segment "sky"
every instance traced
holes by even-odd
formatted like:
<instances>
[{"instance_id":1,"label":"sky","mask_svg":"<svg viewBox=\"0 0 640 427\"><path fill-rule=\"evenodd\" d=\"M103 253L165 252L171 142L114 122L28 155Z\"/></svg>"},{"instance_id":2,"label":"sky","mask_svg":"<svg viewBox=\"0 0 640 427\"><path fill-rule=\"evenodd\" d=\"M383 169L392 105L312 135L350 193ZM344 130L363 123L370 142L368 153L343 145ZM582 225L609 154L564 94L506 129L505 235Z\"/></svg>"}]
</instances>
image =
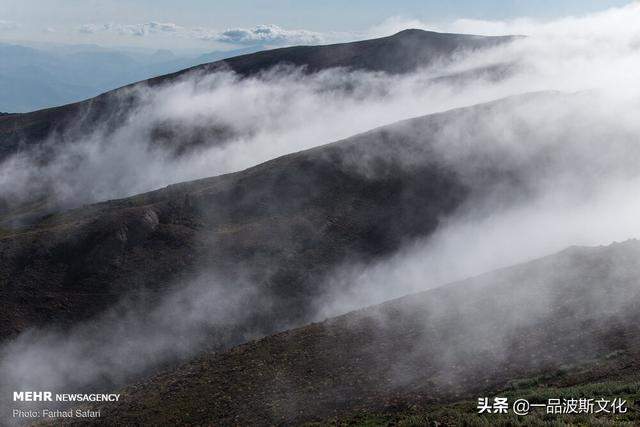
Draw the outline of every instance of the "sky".
<instances>
[{"instance_id":1,"label":"sky","mask_svg":"<svg viewBox=\"0 0 640 427\"><path fill-rule=\"evenodd\" d=\"M330 0L318 1L286 0L180 0L0 0L0 42L20 41L178 49L215 50L234 49L239 46L261 44L271 46L326 43L359 39L383 35L403 22L410 23L419 22L423 27L441 29L446 23L462 19L498 21L524 17L540 21L566 16L578 16L630 3L630 0L398 0L392 2L380 0ZM396 26L386 25L392 21Z\"/></svg>"}]
</instances>

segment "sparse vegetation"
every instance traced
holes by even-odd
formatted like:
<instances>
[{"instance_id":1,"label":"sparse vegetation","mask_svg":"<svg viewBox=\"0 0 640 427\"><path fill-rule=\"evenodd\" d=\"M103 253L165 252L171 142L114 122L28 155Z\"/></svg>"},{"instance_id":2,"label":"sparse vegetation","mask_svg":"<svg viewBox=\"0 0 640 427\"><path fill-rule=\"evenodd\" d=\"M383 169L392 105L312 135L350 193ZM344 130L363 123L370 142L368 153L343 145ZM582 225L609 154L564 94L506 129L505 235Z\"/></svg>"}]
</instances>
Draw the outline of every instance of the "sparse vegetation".
<instances>
[{"instance_id":1,"label":"sparse vegetation","mask_svg":"<svg viewBox=\"0 0 640 427\"><path fill-rule=\"evenodd\" d=\"M616 312L591 310L582 316L562 316L585 305L602 291L596 286L609 263L637 259L640 243L633 241L598 249L575 248L557 255L495 272L443 288L402 298L380 305L247 343L222 353L209 353L194 361L123 390L124 401L99 408L109 419L122 424L139 421L149 424L167 423L199 425L237 425L274 424L320 426L424 426L481 426L632 425L640 421L637 404L640 400L640 333L636 326L640 314L632 308L639 296L630 291L637 268L620 269L625 274L607 283L626 299ZM527 400L531 403L546 403L549 399L616 398L627 400L627 413L612 415L553 415L535 409L528 416L477 414L477 398L494 396ZM496 342L495 333L507 319L532 309L541 294L553 291L559 303L540 321L521 324L516 334L504 329ZM540 282L539 275L554 270L554 279ZM490 351L477 344L499 346L499 351ZM535 293L529 284L536 283Z\"/></svg>"},{"instance_id":2,"label":"sparse vegetation","mask_svg":"<svg viewBox=\"0 0 640 427\"><path fill-rule=\"evenodd\" d=\"M629 382L623 381L609 381L589 383L567 387L554 387L545 385L539 376L528 379L523 379L520 385L531 384L532 386L513 391L501 392L497 395L509 398L510 403L519 398L527 399L531 403L544 403L550 398L615 398L621 398L627 401L627 413L614 415L578 414L565 415L555 414L546 414L543 410L537 409L525 416L519 416L512 413L506 414L478 414L476 401L467 400L450 404L442 404L423 407L414 407L396 412L364 412L321 422L305 423L307 427L350 426L377 426L418 427L431 426L435 427L456 426L481 427L500 426L544 426L548 427L563 426L634 426L640 424L640 408L637 404L640 397L640 384L637 380Z\"/></svg>"}]
</instances>

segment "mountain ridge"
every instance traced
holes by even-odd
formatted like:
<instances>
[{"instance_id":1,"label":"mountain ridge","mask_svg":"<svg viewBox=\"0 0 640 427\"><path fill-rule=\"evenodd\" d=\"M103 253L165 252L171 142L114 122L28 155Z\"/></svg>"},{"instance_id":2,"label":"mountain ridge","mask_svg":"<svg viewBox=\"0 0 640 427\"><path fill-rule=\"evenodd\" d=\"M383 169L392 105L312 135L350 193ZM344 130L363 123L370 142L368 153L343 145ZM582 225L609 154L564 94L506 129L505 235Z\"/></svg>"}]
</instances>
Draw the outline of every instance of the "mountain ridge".
<instances>
[{"instance_id":1,"label":"mountain ridge","mask_svg":"<svg viewBox=\"0 0 640 427\"><path fill-rule=\"evenodd\" d=\"M453 110L403 121L318 147L286 155L239 172L178 184L128 198L99 203L36 219L32 226L4 230L0 236L0 250L6 261L0 268L0 279L14 285L0 289L3 300L16 305L13 316L21 312L22 319L10 319L10 309L1 317L0 336L12 336L36 319L35 325L60 319L86 318L90 312L77 311L83 306L103 307L121 294L119 288L162 287L178 277L163 257L175 257L179 270L194 263L194 258L210 259L212 253L218 254L217 266L226 272L233 263L242 264L258 257L259 271L282 267L277 286L289 287L288 281L313 288L325 270L346 254L369 261L396 250L409 239L429 236L444 217L453 213L473 194L478 198L498 184L517 187L525 194L526 186L514 179L515 170L498 170L480 174L478 178L461 176L431 145L440 127L458 121L476 123L478 117L493 109L506 112L512 104L558 99L558 93L539 93ZM85 286L103 293L103 286L110 290L99 306L88 293L77 294L90 301L76 301L68 295L63 310L55 301L67 292ZM216 245L196 238L196 234L208 231L221 239ZM32 314L18 310L20 298L30 298ZM29 253L41 254L37 267L32 257L24 258ZM56 293L43 292L42 285L56 289ZM144 256L150 251L157 252L144 264ZM40 301L31 299L37 294L50 295ZM288 255L289 248L297 248L298 256ZM319 273L315 279L301 271ZM280 196L274 201L274 190Z\"/></svg>"},{"instance_id":2,"label":"mountain ridge","mask_svg":"<svg viewBox=\"0 0 640 427\"><path fill-rule=\"evenodd\" d=\"M222 353L211 353L124 389L122 403L98 406L109 420L206 424L212 422L223 425L250 424L256 425L317 423L332 425L378 411L385 414L433 410L440 405L502 392L513 397L513 379L547 375L545 382L554 387L576 387L616 376L616 368L633 378L638 378L640 366L632 361L640 352L640 336L633 307L640 301L640 272L635 261L640 255L640 243L634 239L599 247L571 247L559 253L355 311L334 318L249 342ZM444 420L443 425L457 425Z\"/></svg>"},{"instance_id":3,"label":"mountain ridge","mask_svg":"<svg viewBox=\"0 0 640 427\"><path fill-rule=\"evenodd\" d=\"M356 70L379 71L394 73L405 73L441 60L445 60L455 54L482 48L488 48L512 41L516 37L506 36L477 36L430 32L419 30L406 30L394 35L377 39L317 46L298 46L267 50L200 65L176 72L127 85L81 102L25 113L18 113L0 117L0 162L21 147L25 148L38 143L53 133L59 133L70 127L76 116L81 115L88 129L97 125L114 124L120 122L126 112L135 104L135 100L126 95L127 90L140 85L155 86L173 81L189 73L207 73L230 70L245 78L275 66L287 64L301 67L308 72L316 72L327 68L346 67Z\"/></svg>"}]
</instances>

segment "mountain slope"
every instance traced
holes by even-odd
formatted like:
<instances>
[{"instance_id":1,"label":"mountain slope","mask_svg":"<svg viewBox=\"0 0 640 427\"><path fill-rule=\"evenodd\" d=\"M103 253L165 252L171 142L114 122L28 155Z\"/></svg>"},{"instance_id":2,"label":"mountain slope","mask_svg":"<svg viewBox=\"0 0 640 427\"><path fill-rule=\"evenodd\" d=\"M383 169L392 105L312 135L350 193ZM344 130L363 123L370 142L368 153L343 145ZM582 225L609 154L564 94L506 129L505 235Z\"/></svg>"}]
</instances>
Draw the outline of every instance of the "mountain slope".
<instances>
[{"instance_id":1,"label":"mountain slope","mask_svg":"<svg viewBox=\"0 0 640 427\"><path fill-rule=\"evenodd\" d=\"M173 186L136 197L94 205L45 218L33 226L0 235L0 250L3 260L0 270L0 299L9 308L0 314L0 331L3 336L12 335L31 325L84 318L115 302L126 291L149 287L161 289L176 281L187 281L192 271L211 269L222 275L246 268L265 286L282 297L277 323L286 322L306 314L304 300L308 303L322 274L349 254L367 259L396 250L406 238L428 234L436 228L439 217L453 210L463 200L466 190L453 174L430 161L405 169L399 159L371 156L379 174L373 178L353 168L353 161L375 146L406 143L381 132L375 132L336 144L283 157L241 172ZM410 140L409 146L422 151L419 140Z\"/></svg>"},{"instance_id":2,"label":"mountain slope","mask_svg":"<svg viewBox=\"0 0 640 427\"><path fill-rule=\"evenodd\" d=\"M427 237L462 207L481 211L496 193L501 195L500 207L531 195L540 171L553 167L545 150L531 153L525 162L501 152L501 145L489 141L493 134L485 134L483 118L489 116L504 121L521 108L561 102L566 97L554 93L526 95L404 121L324 146L279 158L241 172L180 184L126 199L105 202L41 218L32 218L33 225L15 229L7 228L0 236L0 299L7 308L0 315L0 336L10 337L31 326L73 323L101 312L128 293L148 289L161 291L171 286L183 286L203 271L237 281L239 273L276 300L268 308L258 304L252 324L261 324L261 334L313 317L313 301L331 290L322 286L326 274L343 262L369 262L394 252L412 240ZM451 130L467 128L474 138L452 136ZM563 144L554 155L561 161L568 144Z\"/></svg>"},{"instance_id":3,"label":"mountain slope","mask_svg":"<svg viewBox=\"0 0 640 427\"><path fill-rule=\"evenodd\" d=\"M32 326L59 324L69 325L97 314L128 294L146 290L160 292L187 284L203 272L232 281L248 282L274 300L268 305L256 304L255 316L239 327L239 334L260 325L256 332L265 333L313 318L314 301L332 291L325 282L325 276L342 263L362 262L366 264L394 252L413 240L427 238L441 225L461 212L496 212L517 202L535 197L542 176L552 177L559 172L580 179L585 188L600 177L592 172L602 166L587 159L568 170L563 160L574 154L571 144L537 147L538 124L518 128L527 138L520 141L530 152L514 152L484 127L486 116L502 123L530 110L531 106L560 105L568 99L579 104L582 98L551 93L526 95L404 121L310 150L288 155L237 173L180 184L130 198L101 203L40 218L19 218L32 225L0 230L0 299L7 308L0 313L0 337L11 337ZM617 164L623 174L625 165Z\"/></svg>"},{"instance_id":4,"label":"mountain slope","mask_svg":"<svg viewBox=\"0 0 640 427\"><path fill-rule=\"evenodd\" d=\"M301 46L263 51L198 66L138 83L151 86L172 82L188 73L208 73L223 69L230 69L242 76L253 75L277 65L292 65L306 67L307 71L313 72L334 67L346 67L358 70L381 71L393 73L409 72L419 67L432 65L440 61L451 61L457 53L494 46L510 41L513 37L487 37L429 32L418 30L407 30L389 37L364 41L323 46ZM62 133L78 126L77 120L81 117L82 132L88 133L98 125L108 127L121 123L126 114L136 102L128 95L125 87L82 102L23 114L0 117L0 162L18 150L38 143L54 132Z\"/></svg>"},{"instance_id":5,"label":"mountain slope","mask_svg":"<svg viewBox=\"0 0 640 427\"><path fill-rule=\"evenodd\" d=\"M321 46L299 46L260 52L250 55L245 55L221 61L227 66L239 74L247 76L280 64L287 64L306 67L309 72L316 72L328 68L345 67L357 70L380 71L391 73L407 73L426 66L434 65L439 61L446 62L452 60L454 55L467 51L492 47L513 40L513 36L480 36L461 34L440 33L413 29L409 29L388 37L362 41ZM205 66L209 68L216 67L222 64L214 63ZM161 77L153 82L161 81L165 77Z\"/></svg>"},{"instance_id":6,"label":"mountain slope","mask_svg":"<svg viewBox=\"0 0 640 427\"><path fill-rule=\"evenodd\" d=\"M358 416L374 413L429 413L445 403L491 395L501 391L512 398L523 397L546 401L545 396L581 398L579 384L593 383L590 393L599 390L608 398L637 396L640 367L638 363L640 336L638 305L640 301L640 242L629 241L605 247L574 247L548 257L459 282L248 343L221 354L207 354L190 363L123 390L123 402L101 405L102 420L111 423L215 425L298 425L305 422L340 419L358 424ZM522 422L544 419L486 415L475 419L475 423ZM629 400L629 414L619 416L608 414L599 420L637 420L636 402ZM550 387L535 397L524 385L523 377ZM431 417L442 425L456 425L455 419ZM476 411L472 402L464 410L469 422ZM567 415L565 419L585 422L585 417ZM543 420L561 419L561 414Z\"/></svg>"}]
</instances>

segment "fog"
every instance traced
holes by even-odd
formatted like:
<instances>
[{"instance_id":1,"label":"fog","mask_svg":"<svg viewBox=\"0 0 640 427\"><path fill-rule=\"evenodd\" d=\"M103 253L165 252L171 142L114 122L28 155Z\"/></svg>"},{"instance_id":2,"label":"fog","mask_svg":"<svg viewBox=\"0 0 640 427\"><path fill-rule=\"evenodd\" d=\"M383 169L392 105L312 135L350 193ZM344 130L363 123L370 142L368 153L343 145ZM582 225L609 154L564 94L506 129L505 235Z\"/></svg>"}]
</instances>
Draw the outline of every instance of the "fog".
<instances>
[{"instance_id":1,"label":"fog","mask_svg":"<svg viewBox=\"0 0 640 427\"><path fill-rule=\"evenodd\" d=\"M0 191L17 199L45 185L55 202L69 207L84 203L128 196L179 182L241 170L278 156L324 144L406 118L493 99L511 93L509 88L487 89L484 85L468 87L458 94L460 88L429 82L442 73L426 70L406 76L391 76L380 73L329 70L309 76L296 69L284 68L268 72L259 77L243 79L227 71L206 75L190 75L178 82L159 89L135 88L132 93L140 105L113 133L101 128L88 135L74 130L49 138L46 156L53 159L45 166L38 163L41 156L28 151L19 153L0 165ZM173 149L149 137L158 125L168 127L167 132L175 132L174 139L190 140L199 138L198 131L211 139L177 156Z\"/></svg>"},{"instance_id":2,"label":"fog","mask_svg":"<svg viewBox=\"0 0 640 427\"><path fill-rule=\"evenodd\" d=\"M635 196L639 191L640 87L632 71L640 67L640 4L582 17L543 23L527 20L498 23L459 20L444 28L464 32L529 34L501 48L456 56L453 62L398 76L360 71L330 70L311 75L291 68L279 68L245 80L226 70L208 75L190 74L176 83L151 89L142 86L131 90L138 103L134 112L114 130L99 129L88 135L71 133L61 136L72 143L55 148L48 165L37 164L32 153L23 152L0 164L0 194L16 200L46 184L57 204L68 206L135 194L177 182L237 171L284 154L324 144L404 119L538 91L560 91L513 98L475 115L464 113L439 130L433 141L438 158L454 169L476 192L452 217L442 219L440 226L430 238L411 242L394 255L369 266L345 260L326 281L329 292L316 302L316 317L320 319L559 251L571 245L598 245L640 236L640 203ZM211 341L210 327L222 330L245 320L251 313L246 301L269 303L268 295L256 295L256 284L249 282L226 287L223 280L204 273L201 278L178 286L141 314L139 305L125 303L92 321L66 330L30 330L4 345L0 352L1 391L34 388L72 390L103 381L118 384L149 368L191 356ZM214 127L221 130L193 151L176 154L149 137L159 122L182 135ZM515 187L481 189L488 163L517 173ZM500 78L480 70L497 65L512 64ZM471 71L464 79L437 78ZM246 331L246 338L259 335L261 331ZM367 175L366 165L352 165Z\"/></svg>"},{"instance_id":3,"label":"fog","mask_svg":"<svg viewBox=\"0 0 640 427\"><path fill-rule=\"evenodd\" d=\"M269 297L260 293L259 289L237 277L233 282L210 273L202 275L166 293L159 299L152 294L140 293L126 295L120 303L95 318L70 328L54 327L46 329L30 329L0 348L0 394L11 397L13 390L42 390L73 393L113 389L153 368L168 366L204 348L216 350L234 343L243 342L264 334L257 325L255 331L235 329L237 325L251 317L255 303L267 308L270 303ZM0 405L3 414L13 406L4 398ZM36 402L19 407L39 407Z\"/></svg>"},{"instance_id":4,"label":"fog","mask_svg":"<svg viewBox=\"0 0 640 427\"><path fill-rule=\"evenodd\" d=\"M347 264L337 269L328 281L332 288L341 290L328 294L318 305L318 317L322 319L353 310L478 275L490 271L556 253L570 246L595 246L623 241L640 236L640 225L637 220L640 209L640 203L628 197L640 189L640 179L636 178L625 183L619 182L585 200L568 199L550 195L488 215L477 216L470 214L447 220L438 231L426 241L420 241L409 245L390 258L374 265Z\"/></svg>"},{"instance_id":5,"label":"fog","mask_svg":"<svg viewBox=\"0 0 640 427\"><path fill-rule=\"evenodd\" d=\"M599 88L621 98L632 99L638 94L633 71L639 62L640 33L635 27L639 6L634 5L588 16L544 23L518 20L506 23L484 23L486 33L531 34L525 39L475 55L456 54L452 63L441 63L408 75L391 76L380 73L328 70L311 76L289 68L269 71L255 78L241 79L229 72L209 74L189 74L177 83L150 90L143 86L121 92L121 97L135 96L138 107L113 131L99 127L87 135L81 116L72 131L50 137L51 150L37 157L27 149L0 164L0 193L10 200L22 199L26 193L45 187L49 197L57 204L68 206L126 196L162 187L172 183L237 171L278 156L334 141L399 120L532 91L559 90L570 92ZM176 139L189 140L204 138L206 143L175 158ZM476 21L459 21L438 29L471 32L484 28ZM505 77L497 79L486 72L486 67L511 64ZM432 79L476 70L461 80ZM158 126L168 133L165 145L157 139ZM39 162L43 155L50 159L45 167Z\"/></svg>"},{"instance_id":6,"label":"fog","mask_svg":"<svg viewBox=\"0 0 640 427\"><path fill-rule=\"evenodd\" d=\"M18 198L46 184L49 197L65 206L128 196L174 183L240 170L278 156L324 144L403 119L487 101L520 93L543 90L577 91L604 87L609 94L634 99L637 85L632 71L639 63L640 33L633 24L640 8L636 5L626 7L578 19L574 18L535 25L532 21L495 24L497 32L533 35L508 45L473 55L458 53L449 64L441 63L408 75L395 76L361 71L329 70L310 76L290 68L272 70L254 78L241 79L229 72L209 74L189 74L176 83L149 90L142 85L121 93L121 97L135 96L138 107L112 132L100 127L87 135L80 116L74 130L49 138L53 153L47 151L46 156L52 159L46 167L35 161L33 153L24 151L0 164L0 193ZM178 144L175 139L190 140L199 137L199 131L207 141L177 158L167 145ZM498 79L479 70L512 63L505 78ZM476 21L453 22L451 30L470 33L479 26ZM166 138L175 140L165 144L152 137L159 125L170 132ZM476 70L462 80L432 79Z\"/></svg>"}]
</instances>

